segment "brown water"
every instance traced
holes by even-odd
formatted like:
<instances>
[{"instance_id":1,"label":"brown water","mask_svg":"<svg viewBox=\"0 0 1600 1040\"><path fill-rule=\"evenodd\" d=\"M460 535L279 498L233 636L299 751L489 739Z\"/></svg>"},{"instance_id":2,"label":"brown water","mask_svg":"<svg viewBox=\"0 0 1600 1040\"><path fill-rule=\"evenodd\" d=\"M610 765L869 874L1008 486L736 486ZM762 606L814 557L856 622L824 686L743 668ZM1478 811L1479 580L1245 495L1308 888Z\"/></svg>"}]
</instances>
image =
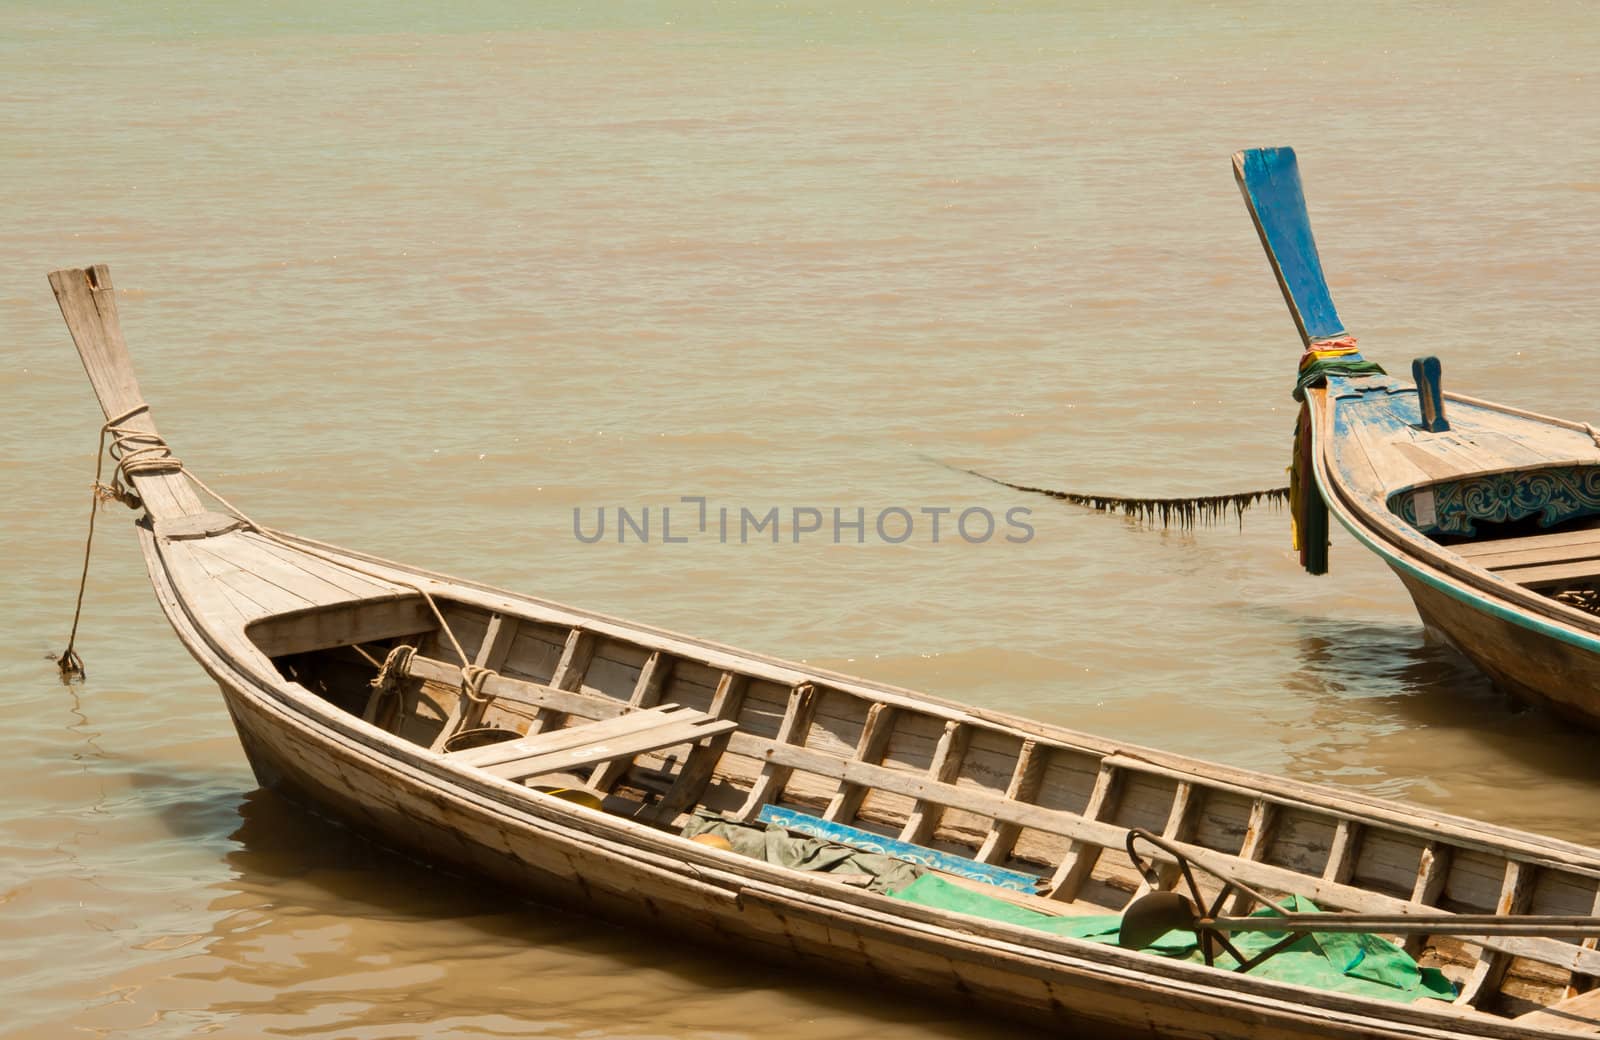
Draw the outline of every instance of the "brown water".
<instances>
[{"instance_id":1,"label":"brown water","mask_svg":"<svg viewBox=\"0 0 1600 1040\"><path fill-rule=\"evenodd\" d=\"M0 1032L16 1036L905 1038L1008 1035L1002 1027L534 908L383 854L254 786L215 692L160 619L121 510L104 514L80 640L90 680L63 690L45 654L64 644L84 532L98 416L43 276L55 267L110 262L148 400L187 465L263 522L453 573L1102 734L1593 842L1600 787L1593 737L1507 704L1449 653L1428 645L1398 583L1340 533L1327 579L1298 572L1282 515L1249 513L1240 527L1166 533L979 482L927 456L1054 488L1153 495L1215 493L1283 483L1297 343L1233 185L1227 156L1248 144L1297 145L1336 298L1370 354L1403 371L1410 356L1440 352L1452 388L1587 419L1600 352L1600 17L1578 3L1391 12L1388 5L1139 5L636 5L623 12L511 4L188 4L164 10L71 1L0 5L0 323L7 345L0 438L8 613L0 662L10 725L0 784ZM949 527L968 508L1001 518L993 538L974 545ZM778 507L784 530L739 544L738 516ZM650 542L615 540L616 507L653 516ZM832 510L866 517L865 544L833 544ZM880 538L873 519L900 508L916 525L901 545ZM821 510L824 531L792 541L794 508ZM1010 508L1030 508L1031 540L1005 541ZM602 506L612 525L596 545L574 537L574 509L589 533ZM707 498L709 529L689 531L687 495Z\"/></svg>"}]
</instances>

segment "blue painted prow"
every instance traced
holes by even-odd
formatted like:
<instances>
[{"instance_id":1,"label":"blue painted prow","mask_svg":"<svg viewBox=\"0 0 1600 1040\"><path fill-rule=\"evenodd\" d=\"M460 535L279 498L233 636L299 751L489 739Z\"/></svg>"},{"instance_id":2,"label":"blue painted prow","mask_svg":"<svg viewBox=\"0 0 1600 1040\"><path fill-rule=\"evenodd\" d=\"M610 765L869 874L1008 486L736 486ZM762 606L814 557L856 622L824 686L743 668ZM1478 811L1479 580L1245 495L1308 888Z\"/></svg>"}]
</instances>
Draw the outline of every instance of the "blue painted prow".
<instances>
[{"instance_id":1,"label":"blue painted prow","mask_svg":"<svg viewBox=\"0 0 1600 1040\"><path fill-rule=\"evenodd\" d=\"M1346 331L1335 309L1320 263L1308 215L1294 150L1286 147L1242 150L1232 157L1236 178L1292 315L1305 344L1340 337Z\"/></svg>"}]
</instances>

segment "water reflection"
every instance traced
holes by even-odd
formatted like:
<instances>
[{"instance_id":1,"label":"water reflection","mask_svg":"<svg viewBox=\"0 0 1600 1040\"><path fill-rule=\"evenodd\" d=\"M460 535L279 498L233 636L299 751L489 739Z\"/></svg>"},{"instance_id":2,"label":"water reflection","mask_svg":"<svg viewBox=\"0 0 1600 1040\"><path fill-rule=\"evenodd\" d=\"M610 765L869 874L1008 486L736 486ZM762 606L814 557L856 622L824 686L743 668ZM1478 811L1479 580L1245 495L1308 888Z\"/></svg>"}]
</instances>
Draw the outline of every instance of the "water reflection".
<instances>
[{"instance_id":1,"label":"water reflection","mask_svg":"<svg viewBox=\"0 0 1600 1040\"><path fill-rule=\"evenodd\" d=\"M385 1036L531 1035L752 1037L777 1030L787 1037L980 1037L1013 1040L1026 1032L857 985L817 976L814 969L764 964L735 953L696 946L697 937L627 929L529 902L476 880L452 875L385 849L267 790L241 794L192 774L164 777L154 769L139 769L135 781L174 835L205 846L221 845L229 876L208 888L213 925L203 936L175 936L142 948L178 950L177 959L130 972L118 987L134 1005L192 1025L249 1020L254 1031L295 1035Z\"/></svg>"},{"instance_id":2,"label":"water reflection","mask_svg":"<svg viewBox=\"0 0 1600 1040\"><path fill-rule=\"evenodd\" d=\"M1296 736L1297 752L1288 759L1287 772L1300 779L1354 786L1374 794L1411 800L1453 812L1587 843L1596 837L1586 822L1600 806L1600 762L1593 753L1593 735L1543 710L1528 708L1505 696L1451 647L1424 639L1421 627L1303 616L1295 619L1299 664L1285 679L1287 687L1305 707L1306 731Z\"/></svg>"}]
</instances>

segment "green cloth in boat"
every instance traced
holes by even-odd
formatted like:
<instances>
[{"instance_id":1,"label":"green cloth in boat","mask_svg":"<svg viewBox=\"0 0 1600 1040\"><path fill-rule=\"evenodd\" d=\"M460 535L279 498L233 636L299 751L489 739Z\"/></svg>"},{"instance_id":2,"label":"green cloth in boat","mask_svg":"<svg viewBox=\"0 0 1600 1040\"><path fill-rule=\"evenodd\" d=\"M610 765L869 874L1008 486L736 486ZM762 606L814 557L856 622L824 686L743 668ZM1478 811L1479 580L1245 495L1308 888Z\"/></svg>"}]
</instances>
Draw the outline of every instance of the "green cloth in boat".
<instances>
[{"instance_id":1,"label":"green cloth in boat","mask_svg":"<svg viewBox=\"0 0 1600 1040\"><path fill-rule=\"evenodd\" d=\"M1349 376L1386 374L1383 368L1375 362L1367 361L1358 354L1342 356L1314 361L1299 372L1293 395L1295 401L1305 401L1305 389L1322 384L1329 375Z\"/></svg>"},{"instance_id":2,"label":"green cloth in boat","mask_svg":"<svg viewBox=\"0 0 1600 1040\"><path fill-rule=\"evenodd\" d=\"M843 845L792 833L780 825L754 825L732 822L700 810L685 825L681 834L689 838L708 833L727 839L736 853L793 869L834 873L872 875L873 881L867 886L870 890L879 891L910 886L925 872L924 868L884 855L862 851Z\"/></svg>"},{"instance_id":3,"label":"green cloth in boat","mask_svg":"<svg viewBox=\"0 0 1600 1040\"><path fill-rule=\"evenodd\" d=\"M1454 1000L1455 988L1437 969L1419 967L1402 949L1374 934L1322 933L1309 935L1251 970L1253 976L1347 994L1403 1002L1426 998ZM1121 915L1052 916L951 883L934 874L926 874L910 884L889 893L893 897L926 906L976 916L1094 942L1116 945ZM1174 930L1163 937L1147 951L1174 958L1203 962L1194 933ZM1237 933L1229 938L1247 958L1283 939L1285 932ZM1281 904L1292 913L1313 913L1319 908L1303 897L1290 896ZM1231 971L1238 963L1220 951L1216 966Z\"/></svg>"}]
</instances>

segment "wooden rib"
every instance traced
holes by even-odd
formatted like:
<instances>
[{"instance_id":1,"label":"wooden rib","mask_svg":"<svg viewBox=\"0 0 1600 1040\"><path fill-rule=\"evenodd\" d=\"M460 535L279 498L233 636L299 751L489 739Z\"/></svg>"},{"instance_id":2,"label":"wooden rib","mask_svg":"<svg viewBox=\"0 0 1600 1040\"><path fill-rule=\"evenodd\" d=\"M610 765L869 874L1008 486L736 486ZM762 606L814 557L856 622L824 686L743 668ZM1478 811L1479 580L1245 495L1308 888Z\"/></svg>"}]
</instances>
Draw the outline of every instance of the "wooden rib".
<instances>
[{"instance_id":1,"label":"wooden rib","mask_svg":"<svg viewBox=\"0 0 1600 1040\"><path fill-rule=\"evenodd\" d=\"M659 704L676 659L658 651L652 651L642 666L628 703L630 711L652 707ZM589 786L601 791L609 791L626 775L632 764L632 758L610 760L597 766L589 778Z\"/></svg>"},{"instance_id":2,"label":"wooden rib","mask_svg":"<svg viewBox=\"0 0 1600 1040\"><path fill-rule=\"evenodd\" d=\"M674 783L655 808L653 817L656 821L670 824L678 814L693 808L711 782L717 764L728 745L731 733L723 733L697 745L689 752ZM723 671L707 714L717 720L737 720L749 683L747 675Z\"/></svg>"},{"instance_id":3,"label":"wooden rib","mask_svg":"<svg viewBox=\"0 0 1600 1040\"><path fill-rule=\"evenodd\" d=\"M1198 819L1198 808L1202 799L1198 797L1195 785L1187 781L1179 781L1176 786L1167 821L1161 835L1169 841L1186 842L1190 840ZM1159 887L1163 890L1170 890L1176 885L1182 875L1175 862L1156 866ZM1135 898L1148 893L1152 887L1147 880L1142 880L1135 894Z\"/></svg>"},{"instance_id":4,"label":"wooden rib","mask_svg":"<svg viewBox=\"0 0 1600 1040\"><path fill-rule=\"evenodd\" d=\"M482 641L475 655L473 665L496 672L505 660L520 625L517 618L495 613L490 618ZM440 751L447 740L461 730L474 728L480 724L487 702L474 701L463 692L458 698L439 733L431 746L431 750Z\"/></svg>"},{"instance_id":5,"label":"wooden rib","mask_svg":"<svg viewBox=\"0 0 1600 1040\"><path fill-rule=\"evenodd\" d=\"M1412 891L1411 902L1428 906L1436 905L1444 891L1452 859L1453 847L1436 841L1429 841L1422 850L1417 878ZM1407 935L1403 941L1403 949L1415 959L1424 949L1428 937L1424 935Z\"/></svg>"},{"instance_id":6,"label":"wooden rib","mask_svg":"<svg viewBox=\"0 0 1600 1040\"><path fill-rule=\"evenodd\" d=\"M1104 849L1103 845L1075 840L1070 843L1061 863L1051 880L1050 898L1068 902L1074 901L1091 874ZM1114 810L1123 774L1121 770L1102 761L1087 804L1081 814L1084 819L1097 822L1103 820Z\"/></svg>"},{"instance_id":7,"label":"wooden rib","mask_svg":"<svg viewBox=\"0 0 1600 1040\"><path fill-rule=\"evenodd\" d=\"M972 728L956 721L946 721L928 768L929 777L940 783L953 783L959 774L972 734ZM914 805L899 835L899 840L920 845L932 834L943 814L945 807L935 801L920 798Z\"/></svg>"},{"instance_id":8,"label":"wooden rib","mask_svg":"<svg viewBox=\"0 0 1600 1040\"><path fill-rule=\"evenodd\" d=\"M1271 843L1278 818L1277 806L1263 798L1258 798L1253 802L1244 840L1238 854L1239 858L1254 861L1262 861ZM1241 892L1230 900L1230 914L1243 916L1254 908L1255 899Z\"/></svg>"},{"instance_id":9,"label":"wooden rib","mask_svg":"<svg viewBox=\"0 0 1600 1040\"><path fill-rule=\"evenodd\" d=\"M779 742L804 747L819 698L812 683L804 681L791 688L785 714L775 739ZM744 804L738 812L739 819L755 820L763 805L781 800L783 789L793 771L790 767L767 762L763 766Z\"/></svg>"},{"instance_id":10,"label":"wooden rib","mask_svg":"<svg viewBox=\"0 0 1600 1040\"><path fill-rule=\"evenodd\" d=\"M855 761L875 765L881 763L894 727L897 708L882 702L875 702L869 708L855 754ZM823 818L832 822L849 823L854 820L868 791L866 786L841 780L839 787L824 811Z\"/></svg>"},{"instance_id":11,"label":"wooden rib","mask_svg":"<svg viewBox=\"0 0 1600 1040\"><path fill-rule=\"evenodd\" d=\"M1016 802L1032 802L1037 796L1042 783L1050 753L1033 740L1027 739L1022 742L1012 776L1005 794L1006 800ZM1012 822L995 819L992 823L975 857L980 863L997 864L1009 858L1021 831L1021 827Z\"/></svg>"},{"instance_id":12,"label":"wooden rib","mask_svg":"<svg viewBox=\"0 0 1600 1040\"><path fill-rule=\"evenodd\" d=\"M1481 948L1478 960L1455 1000L1456 1005L1480 1008L1496 994L1512 959L1509 953L1486 945ZM1533 890L1531 879L1533 869L1516 860L1508 860L1495 913L1501 915L1525 914Z\"/></svg>"},{"instance_id":13,"label":"wooden rib","mask_svg":"<svg viewBox=\"0 0 1600 1040\"><path fill-rule=\"evenodd\" d=\"M569 632L560 658L553 672L549 684L552 688L574 692L579 689L597 646L598 640L594 633L580 627L574 627ZM565 723L564 714L552 711L541 711L530 724L527 734L531 735L559 728Z\"/></svg>"},{"instance_id":14,"label":"wooden rib","mask_svg":"<svg viewBox=\"0 0 1600 1040\"><path fill-rule=\"evenodd\" d=\"M1569 981L1566 995L1569 1000L1585 993L1595 991L1596 975L1575 973ZM1600 943L1600 938L1590 937L1582 940L1581 945L1584 949L1595 950ZM1591 916L1600 916L1600 888L1597 888L1596 894L1591 907Z\"/></svg>"},{"instance_id":15,"label":"wooden rib","mask_svg":"<svg viewBox=\"0 0 1600 1040\"><path fill-rule=\"evenodd\" d=\"M1359 849L1362 836L1362 825L1352 820L1340 819L1337 823L1330 850L1328 860L1323 872L1323 879L1336 884L1349 884L1359 855Z\"/></svg>"},{"instance_id":16,"label":"wooden rib","mask_svg":"<svg viewBox=\"0 0 1600 1040\"><path fill-rule=\"evenodd\" d=\"M1569 995L1566 999L1546 1007L1539 1008L1511 1020L1518 1025L1580 1035L1593 1035L1600 1031L1600 990L1590 990L1585 992Z\"/></svg>"},{"instance_id":17,"label":"wooden rib","mask_svg":"<svg viewBox=\"0 0 1600 1040\"><path fill-rule=\"evenodd\" d=\"M1126 837L1126 829L1106 822L1085 819L1075 813L1009 801L1001 794L980 788L937 783L922 775L734 731L727 748L731 753L758 760L770 760L802 771L837 779L841 784L876 789L914 799L929 798L956 809L1103 847L1119 846ZM1295 870L1261 863L1239 862L1232 867L1237 877L1260 889L1301 892L1326 908L1375 913L1403 913L1413 908L1408 901L1327 878L1317 880ZM497 696L535 706L549 705L586 718L611 718L629 710L621 701L603 695L562 691L523 680L492 677L485 687ZM1482 939L1480 945L1569 970L1600 974L1600 953L1558 939L1498 937ZM459 671L441 662L413 657L411 674L436 676L447 681ZM1355 841L1347 836L1343 861L1353 862ZM1184 842L1191 853L1204 851ZM1360 832L1353 827L1347 833L1354 836Z\"/></svg>"}]
</instances>

